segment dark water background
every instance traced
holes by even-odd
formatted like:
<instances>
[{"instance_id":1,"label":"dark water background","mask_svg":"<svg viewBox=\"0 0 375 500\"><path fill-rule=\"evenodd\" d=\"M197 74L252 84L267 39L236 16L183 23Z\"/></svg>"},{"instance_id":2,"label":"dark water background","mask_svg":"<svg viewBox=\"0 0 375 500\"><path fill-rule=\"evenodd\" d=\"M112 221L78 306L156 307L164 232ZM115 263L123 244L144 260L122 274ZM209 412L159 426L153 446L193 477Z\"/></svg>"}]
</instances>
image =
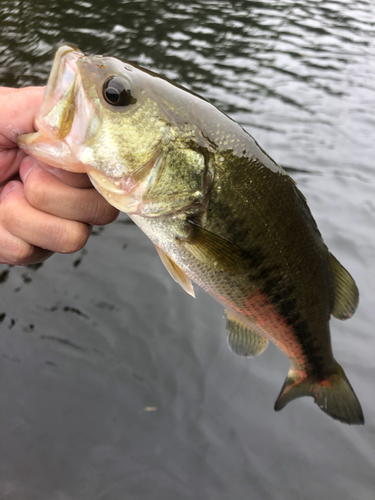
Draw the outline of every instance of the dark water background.
<instances>
[{"instance_id":1,"label":"dark water background","mask_svg":"<svg viewBox=\"0 0 375 500\"><path fill-rule=\"evenodd\" d=\"M160 72L206 97L242 124L279 163L288 168L306 197L328 246L355 277L361 293L360 307L350 322L331 321L335 356L342 363L362 403L366 419L365 427L348 427L330 419L306 397L291 403L279 414L272 407L288 370L288 361L273 345L260 357L249 361L232 356L226 345L222 308L199 289L195 302L170 279L148 239L124 216L105 229L97 229L84 251L71 256L56 255L41 267L0 267L0 499L11 500L323 500L375 500L375 348L374 315L375 205L374 196L375 8L373 0L229 1L184 2L99 0L75 2L0 1L0 84L9 86L44 85L58 44L71 42L85 52L113 54Z\"/></svg>"}]
</instances>

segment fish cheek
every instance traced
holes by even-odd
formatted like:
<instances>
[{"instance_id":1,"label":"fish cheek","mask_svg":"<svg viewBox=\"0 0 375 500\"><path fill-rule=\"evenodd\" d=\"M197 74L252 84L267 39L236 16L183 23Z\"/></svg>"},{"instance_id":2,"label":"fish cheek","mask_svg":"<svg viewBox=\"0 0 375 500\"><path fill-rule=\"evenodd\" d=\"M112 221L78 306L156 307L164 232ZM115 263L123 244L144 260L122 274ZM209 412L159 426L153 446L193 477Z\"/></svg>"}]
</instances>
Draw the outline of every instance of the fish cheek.
<instances>
[{"instance_id":1,"label":"fish cheek","mask_svg":"<svg viewBox=\"0 0 375 500\"><path fill-rule=\"evenodd\" d=\"M205 158L201 153L188 148L176 148L165 153L158 177L153 183L148 191L143 195L142 206L142 215L152 217L165 215L184 210L191 209L192 213L198 211L202 211L206 201L206 189L205 185L206 171L206 165Z\"/></svg>"}]
</instances>

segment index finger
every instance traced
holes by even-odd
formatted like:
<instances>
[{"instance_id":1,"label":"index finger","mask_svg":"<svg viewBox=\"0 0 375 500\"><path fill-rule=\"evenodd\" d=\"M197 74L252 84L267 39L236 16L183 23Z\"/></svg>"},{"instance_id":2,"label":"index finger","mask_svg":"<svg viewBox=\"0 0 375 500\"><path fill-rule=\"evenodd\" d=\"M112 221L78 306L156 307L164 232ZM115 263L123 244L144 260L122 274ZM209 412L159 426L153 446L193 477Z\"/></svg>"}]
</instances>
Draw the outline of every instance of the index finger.
<instances>
[{"instance_id":1,"label":"index finger","mask_svg":"<svg viewBox=\"0 0 375 500\"><path fill-rule=\"evenodd\" d=\"M75 173L58 168L50 166L41 161L37 161L38 165L39 165L46 170L51 173L56 177L63 181L64 183L73 187L82 188L94 188L86 173ZM22 164L20 169L20 173L22 180L24 176Z\"/></svg>"}]
</instances>

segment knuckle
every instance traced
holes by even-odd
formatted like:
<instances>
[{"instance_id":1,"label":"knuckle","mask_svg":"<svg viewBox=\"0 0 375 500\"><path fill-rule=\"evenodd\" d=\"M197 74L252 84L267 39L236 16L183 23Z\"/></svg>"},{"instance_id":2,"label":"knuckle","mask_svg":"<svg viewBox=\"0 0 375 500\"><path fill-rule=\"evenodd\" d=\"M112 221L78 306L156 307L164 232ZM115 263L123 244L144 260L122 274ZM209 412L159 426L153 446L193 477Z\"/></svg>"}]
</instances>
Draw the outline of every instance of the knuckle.
<instances>
[{"instance_id":1,"label":"knuckle","mask_svg":"<svg viewBox=\"0 0 375 500\"><path fill-rule=\"evenodd\" d=\"M57 240L57 251L60 253L73 253L82 249L85 245L91 233L91 226L84 223L74 221L70 221L57 229L56 242Z\"/></svg>"},{"instance_id":2,"label":"knuckle","mask_svg":"<svg viewBox=\"0 0 375 500\"><path fill-rule=\"evenodd\" d=\"M110 205L106 202L106 207L102 214L101 218L97 224L100 225L105 225L110 223L117 219L117 218L119 214L119 210Z\"/></svg>"},{"instance_id":3,"label":"knuckle","mask_svg":"<svg viewBox=\"0 0 375 500\"><path fill-rule=\"evenodd\" d=\"M98 193L94 191L89 204L87 206L87 220L89 220L90 224L97 225L104 225L108 224L112 222L118 217L119 211L112 206Z\"/></svg>"},{"instance_id":4,"label":"knuckle","mask_svg":"<svg viewBox=\"0 0 375 500\"><path fill-rule=\"evenodd\" d=\"M25 244L24 246L20 246L13 252L13 256L12 260L15 265L22 265L30 263L30 257L32 256L33 252L33 246L26 243Z\"/></svg>"},{"instance_id":5,"label":"knuckle","mask_svg":"<svg viewBox=\"0 0 375 500\"><path fill-rule=\"evenodd\" d=\"M38 182L38 174L32 172L28 177L24 186L25 194L26 198L30 205L31 205L35 208L41 209L45 206L47 193L46 191L44 182Z\"/></svg>"},{"instance_id":6,"label":"knuckle","mask_svg":"<svg viewBox=\"0 0 375 500\"><path fill-rule=\"evenodd\" d=\"M9 229L11 229L16 221L18 217L18 200L9 194L2 200L1 204L0 219L3 226Z\"/></svg>"},{"instance_id":7,"label":"knuckle","mask_svg":"<svg viewBox=\"0 0 375 500\"><path fill-rule=\"evenodd\" d=\"M22 265L30 262L29 260L33 253L34 247L30 244L20 239L14 237L8 233L8 236L2 237L2 253L5 260L9 263L16 265Z\"/></svg>"}]
</instances>

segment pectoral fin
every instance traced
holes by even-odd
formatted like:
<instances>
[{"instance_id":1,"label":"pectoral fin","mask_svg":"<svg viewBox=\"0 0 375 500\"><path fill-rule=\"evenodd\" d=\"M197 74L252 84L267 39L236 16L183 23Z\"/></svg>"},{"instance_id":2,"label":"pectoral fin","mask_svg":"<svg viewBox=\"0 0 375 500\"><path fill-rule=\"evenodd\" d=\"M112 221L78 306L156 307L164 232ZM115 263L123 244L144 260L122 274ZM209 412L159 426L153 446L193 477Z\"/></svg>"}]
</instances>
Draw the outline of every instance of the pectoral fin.
<instances>
[{"instance_id":1,"label":"pectoral fin","mask_svg":"<svg viewBox=\"0 0 375 500\"><path fill-rule=\"evenodd\" d=\"M251 357L261 354L266 348L268 344L268 340L262 335L252 329L244 323L236 318L226 310L225 313L227 320L227 333L228 345L233 353L240 356Z\"/></svg>"},{"instance_id":2,"label":"pectoral fin","mask_svg":"<svg viewBox=\"0 0 375 500\"><path fill-rule=\"evenodd\" d=\"M334 277L335 293L335 300L332 315L341 320L349 319L354 313L358 305L359 297L358 289L353 278L348 272L330 252L329 257Z\"/></svg>"},{"instance_id":3,"label":"pectoral fin","mask_svg":"<svg viewBox=\"0 0 375 500\"><path fill-rule=\"evenodd\" d=\"M184 241L188 249L198 260L214 269L218 271L224 271L235 274L246 273L249 269L248 254L238 246L228 240L209 231L203 228L189 219L192 231L192 237L188 240Z\"/></svg>"},{"instance_id":4,"label":"pectoral fin","mask_svg":"<svg viewBox=\"0 0 375 500\"><path fill-rule=\"evenodd\" d=\"M191 281L188 277L174 261L162 250L156 246L156 249L160 257L162 262L174 280L190 295L195 298L194 288Z\"/></svg>"}]
</instances>

